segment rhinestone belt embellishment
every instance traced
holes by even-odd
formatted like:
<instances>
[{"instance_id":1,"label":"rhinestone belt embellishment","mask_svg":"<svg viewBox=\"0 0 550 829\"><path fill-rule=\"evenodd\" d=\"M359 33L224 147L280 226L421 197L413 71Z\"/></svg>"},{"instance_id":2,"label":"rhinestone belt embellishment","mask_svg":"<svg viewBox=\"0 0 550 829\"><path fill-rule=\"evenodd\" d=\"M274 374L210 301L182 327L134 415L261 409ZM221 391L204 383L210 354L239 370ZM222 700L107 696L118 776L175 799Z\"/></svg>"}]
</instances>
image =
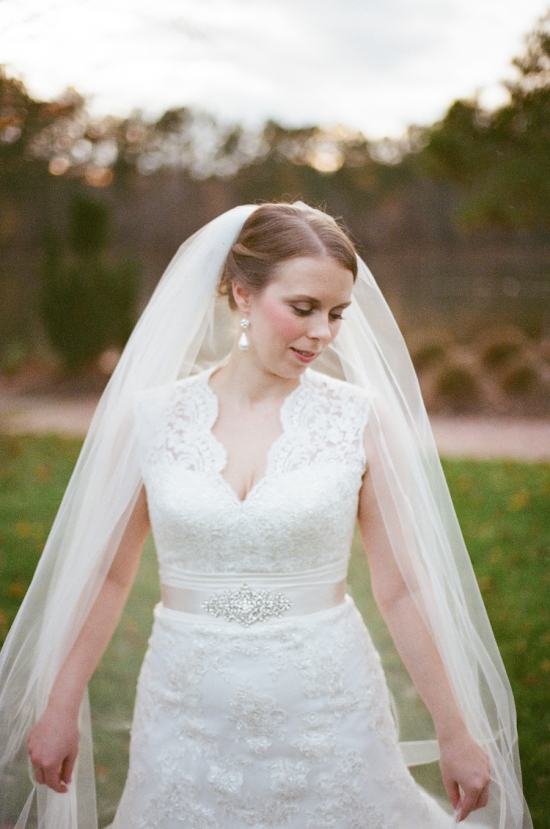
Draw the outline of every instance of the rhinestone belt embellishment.
<instances>
[{"instance_id":1,"label":"rhinestone belt embellishment","mask_svg":"<svg viewBox=\"0 0 550 829\"><path fill-rule=\"evenodd\" d=\"M248 585L244 584L237 590L228 590L215 594L202 605L203 609L217 617L222 617L229 621L237 621L243 625L248 626L257 622L264 621L273 616L280 616L291 607L292 603L283 593L271 593L267 591L254 591Z\"/></svg>"}]
</instances>

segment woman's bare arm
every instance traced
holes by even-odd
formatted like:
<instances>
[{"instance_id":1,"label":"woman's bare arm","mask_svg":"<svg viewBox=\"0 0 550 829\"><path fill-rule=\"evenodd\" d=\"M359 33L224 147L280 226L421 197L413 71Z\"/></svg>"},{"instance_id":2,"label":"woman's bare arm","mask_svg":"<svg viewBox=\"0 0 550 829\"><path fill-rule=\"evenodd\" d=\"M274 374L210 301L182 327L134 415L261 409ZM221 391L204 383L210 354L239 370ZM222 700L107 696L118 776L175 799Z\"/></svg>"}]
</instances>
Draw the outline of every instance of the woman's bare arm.
<instances>
[{"instance_id":1,"label":"woman's bare arm","mask_svg":"<svg viewBox=\"0 0 550 829\"><path fill-rule=\"evenodd\" d=\"M84 691L112 636L120 617L138 569L141 552L150 527L145 492L142 488L106 579L83 627L53 686L46 709L29 733L28 747L37 782L44 783L58 792L67 792L78 750L78 715Z\"/></svg>"},{"instance_id":2,"label":"woman's bare arm","mask_svg":"<svg viewBox=\"0 0 550 829\"><path fill-rule=\"evenodd\" d=\"M417 689L433 719L440 748L440 765L445 786L453 807L459 808L458 819L462 820L472 811L487 804L490 775L489 765L485 753L471 737L465 725L455 700L441 659L433 639L423 620L395 559L378 504L371 473L369 469L364 477L359 506L359 525L364 546L368 558L374 597L385 619L397 649ZM367 445L367 457L376 463L375 447Z\"/></svg>"}]
</instances>

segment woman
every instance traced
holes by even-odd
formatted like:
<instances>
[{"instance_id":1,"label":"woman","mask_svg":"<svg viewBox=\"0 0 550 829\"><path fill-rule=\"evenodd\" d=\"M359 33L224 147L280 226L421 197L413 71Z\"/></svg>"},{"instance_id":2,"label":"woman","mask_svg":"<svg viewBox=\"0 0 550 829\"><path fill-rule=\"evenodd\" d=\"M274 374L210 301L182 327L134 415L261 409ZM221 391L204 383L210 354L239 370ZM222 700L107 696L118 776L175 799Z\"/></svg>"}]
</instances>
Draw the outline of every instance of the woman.
<instances>
[{"instance_id":1,"label":"woman","mask_svg":"<svg viewBox=\"0 0 550 829\"><path fill-rule=\"evenodd\" d=\"M454 519L411 368L388 309L346 236L330 218L303 205L265 205L228 211L192 238L173 261L128 345L100 407L51 537L51 550L34 581L52 588L30 590L5 656L6 692L0 706L12 705L13 736L4 756L13 763L29 725L28 749L38 785L37 804L46 826L93 826L85 751L77 746L85 725L87 683L114 630L135 574L150 517L158 551L162 598L138 687L127 784L113 825L114 829L197 827L396 827L426 829L449 826L452 819L412 781L400 752L378 657L345 588L345 573L356 516L368 556L375 596L406 665L433 718L439 744L442 776L458 821L477 811L479 826L530 826L519 788L515 731L508 689ZM222 326L211 318L216 287L239 313L241 335L225 360L192 375ZM310 369L331 347L333 368L352 383ZM38 609L44 619L37 644L28 634ZM23 809L21 827L32 807L32 794Z\"/></svg>"}]
</instances>

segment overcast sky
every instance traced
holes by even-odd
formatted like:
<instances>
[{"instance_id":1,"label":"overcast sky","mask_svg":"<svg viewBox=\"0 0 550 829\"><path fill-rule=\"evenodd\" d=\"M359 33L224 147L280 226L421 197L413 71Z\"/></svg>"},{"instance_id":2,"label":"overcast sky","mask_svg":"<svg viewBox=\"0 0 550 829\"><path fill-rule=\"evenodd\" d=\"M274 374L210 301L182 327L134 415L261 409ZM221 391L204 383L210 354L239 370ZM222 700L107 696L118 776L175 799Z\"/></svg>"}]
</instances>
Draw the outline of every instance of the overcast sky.
<instances>
[{"instance_id":1,"label":"overcast sky","mask_svg":"<svg viewBox=\"0 0 550 829\"><path fill-rule=\"evenodd\" d=\"M153 116L173 106L196 105L226 119L254 125L272 117L288 127L315 123L325 126L343 124L372 138L401 134L408 124L428 124L439 118L454 99L480 93L482 102L491 106L504 100L498 81L515 76L509 60L523 50L523 38L548 7L548 0L0 0L0 61L23 79L34 94L49 100L71 84L89 99L90 108L97 113L125 114L138 107Z\"/></svg>"}]
</instances>

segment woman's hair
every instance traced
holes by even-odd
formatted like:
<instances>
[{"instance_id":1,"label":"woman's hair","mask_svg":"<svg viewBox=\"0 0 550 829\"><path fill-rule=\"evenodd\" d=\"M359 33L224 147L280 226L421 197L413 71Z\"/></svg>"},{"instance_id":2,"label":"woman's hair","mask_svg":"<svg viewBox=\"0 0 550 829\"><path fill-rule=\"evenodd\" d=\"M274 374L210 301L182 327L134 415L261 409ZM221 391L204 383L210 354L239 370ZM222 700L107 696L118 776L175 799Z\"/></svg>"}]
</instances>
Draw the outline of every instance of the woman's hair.
<instances>
[{"instance_id":1,"label":"woman's hair","mask_svg":"<svg viewBox=\"0 0 550 829\"><path fill-rule=\"evenodd\" d=\"M233 309L237 308L233 295L232 286L233 281L252 293L260 293L275 276L275 267L286 260L301 257L331 257L352 273L355 281L357 273L357 262L355 249L347 235L330 216L303 206L284 203L265 203L252 213L244 224L238 238L227 256L219 287L219 295L228 297L229 306Z\"/></svg>"}]
</instances>

